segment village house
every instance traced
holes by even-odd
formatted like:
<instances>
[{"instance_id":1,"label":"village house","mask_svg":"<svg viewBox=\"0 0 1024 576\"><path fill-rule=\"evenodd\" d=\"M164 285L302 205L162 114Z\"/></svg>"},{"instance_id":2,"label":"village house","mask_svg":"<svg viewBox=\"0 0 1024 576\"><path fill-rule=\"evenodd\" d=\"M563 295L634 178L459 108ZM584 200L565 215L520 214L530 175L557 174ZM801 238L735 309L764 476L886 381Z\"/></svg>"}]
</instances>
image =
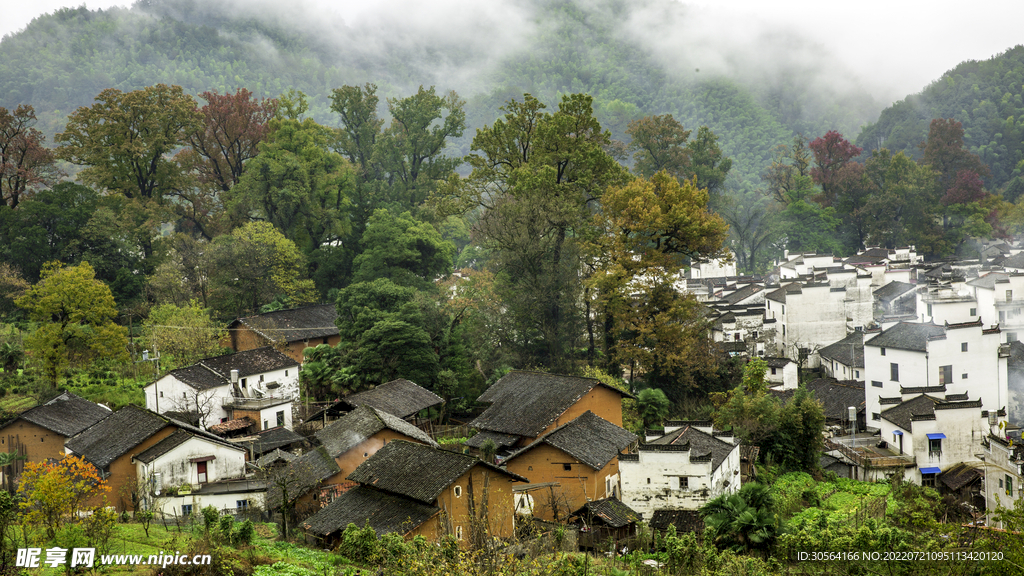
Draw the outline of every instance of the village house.
<instances>
[{"instance_id":1,"label":"village house","mask_svg":"<svg viewBox=\"0 0 1024 576\"><path fill-rule=\"evenodd\" d=\"M971 290L975 301L975 309L969 316L970 320L979 316L986 327L998 324L1004 335L1004 342L1014 342L1024 335L1024 273L1018 272L992 272L966 282L966 286Z\"/></svg>"},{"instance_id":2,"label":"village house","mask_svg":"<svg viewBox=\"0 0 1024 576\"><path fill-rule=\"evenodd\" d=\"M249 461L255 461L267 454L276 450L281 450L297 454L310 445L304 437L287 428L280 427L263 430L252 436L234 438L230 440L247 449L249 456Z\"/></svg>"},{"instance_id":3,"label":"village house","mask_svg":"<svg viewBox=\"0 0 1024 576\"><path fill-rule=\"evenodd\" d=\"M604 499L588 502L570 514L568 518L568 524L575 526L579 529L579 547L584 548L597 549L607 547L610 542L615 550L619 550L618 542L632 539L636 534L637 523L641 520L642 516L613 496Z\"/></svg>"},{"instance_id":4,"label":"village house","mask_svg":"<svg viewBox=\"0 0 1024 576\"><path fill-rule=\"evenodd\" d=\"M852 380L839 381L833 378L818 378L804 384L806 389L815 399L821 403L826 421L826 426L830 427L833 434L848 434L852 430L856 432L864 431L867 425L865 410L865 387L863 382ZM795 390L771 390L784 403L789 401L794 396ZM854 410L851 418L850 408Z\"/></svg>"},{"instance_id":5,"label":"village house","mask_svg":"<svg viewBox=\"0 0 1024 576\"><path fill-rule=\"evenodd\" d=\"M407 379L396 379L362 392L345 396L319 412L309 416L308 421L326 423L364 405L386 412L405 420L410 420L423 411L440 405L444 402L441 397Z\"/></svg>"},{"instance_id":6,"label":"village house","mask_svg":"<svg viewBox=\"0 0 1024 576\"><path fill-rule=\"evenodd\" d=\"M335 546L340 535L350 523L374 528L377 534L398 533L408 538L420 535L433 542L446 535L453 536L461 546L480 545L494 538L510 538L515 532L515 516L513 502L513 485L526 479L469 455L442 450L421 444L397 440L388 443L359 466L348 478L360 485L347 491L302 524L309 540L328 547Z\"/></svg>"},{"instance_id":7,"label":"village house","mask_svg":"<svg viewBox=\"0 0 1024 576\"><path fill-rule=\"evenodd\" d=\"M778 322L777 333L778 350L771 356L782 356L796 360L804 359L806 367L813 368L818 366L817 349L847 337L848 318L845 288L832 288L827 282L815 283L791 282L769 292L766 296L766 318L775 318Z\"/></svg>"},{"instance_id":8,"label":"village house","mask_svg":"<svg viewBox=\"0 0 1024 576\"><path fill-rule=\"evenodd\" d=\"M983 444L981 466L985 482L984 493L986 500L987 525L1003 529L1003 524L995 519L993 514L999 506L1008 509L1013 509L1017 500L1021 498L1024 488L1024 444L1012 442L1000 433L990 435Z\"/></svg>"},{"instance_id":9,"label":"village house","mask_svg":"<svg viewBox=\"0 0 1024 576\"><path fill-rule=\"evenodd\" d=\"M17 454L20 458L0 470L0 484L13 491L16 487L14 483L28 462L43 462L49 459L61 459L65 454L64 444L70 438L112 414L110 409L82 398L69 392L64 392L46 402L23 412L0 427L0 451Z\"/></svg>"},{"instance_id":10,"label":"village house","mask_svg":"<svg viewBox=\"0 0 1024 576\"><path fill-rule=\"evenodd\" d=\"M711 422L689 421L668 421L663 435L647 437L646 442L639 445L635 453L619 456L623 503L649 520L658 509L677 509L696 510L709 500L720 495L736 493L741 485L740 443L731 435L717 434L713 431Z\"/></svg>"},{"instance_id":11,"label":"village house","mask_svg":"<svg viewBox=\"0 0 1024 576\"><path fill-rule=\"evenodd\" d=\"M507 457L502 463L509 472L529 479L530 486L517 488L525 502L517 502L517 510L530 511L537 518L552 521L564 520L567 515L587 502L617 495L619 488L618 455L637 439L636 435L598 416L590 410L578 417L540 436L532 443Z\"/></svg>"},{"instance_id":12,"label":"village house","mask_svg":"<svg viewBox=\"0 0 1024 576\"><path fill-rule=\"evenodd\" d=\"M908 315L917 315L917 285L905 282L894 280L874 290L873 294L875 302L874 317Z\"/></svg>"},{"instance_id":13,"label":"village house","mask_svg":"<svg viewBox=\"0 0 1024 576\"><path fill-rule=\"evenodd\" d=\"M254 316L236 319L228 327L229 334L223 344L237 352L272 346L277 347L299 364L304 362L304 348L325 344L336 347L340 340L339 331L336 324L337 312L335 304L322 304L265 313Z\"/></svg>"},{"instance_id":14,"label":"village house","mask_svg":"<svg viewBox=\"0 0 1024 576\"><path fill-rule=\"evenodd\" d=\"M299 363L271 347L264 347L202 360L191 366L174 370L145 387L146 407L158 413L171 415L206 428L216 424L247 417L261 430L277 427L292 428L292 402L298 395Z\"/></svg>"},{"instance_id":15,"label":"village house","mask_svg":"<svg viewBox=\"0 0 1024 576\"><path fill-rule=\"evenodd\" d=\"M249 485L246 490L236 490L245 479L246 452L244 448L208 434L201 434L185 429L178 429L162 440L132 458L136 466L136 475L148 489L143 495L148 509L157 510L168 516L176 514L188 516L208 506L212 506L224 512L239 513L251 507L263 509L265 489L263 485Z\"/></svg>"},{"instance_id":16,"label":"village house","mask_svg":"<svg viewBox=\"0 0 1024 576\"><path fill-rule=\"evenodd\" d=\"M510 372L493 384L477 401L491 405L469 425L480 431L465 443L478 451L488 440L493 441L499 451L525 447L542 435L577 418L588 411L617 426L622 426L621 399L634 397L628 393L603 383L597 379L518 370Z\"/></svg>"},{"instance_id":17,"label":"village house","mask_svg":"<svg viewBox=\"0 0 1024 576\"><path fill-rule=\"evenodd\" d=\"M797 363L787 358L767 357L764 360L768 369L765 377L770 387L781 390L795 390L799 384L799 368Z\"/></svg>"},{"instance_id":18,"label":"village house","mask_svg":"<svg viewBox=\"0 0 1024 576\"><path fill-rule=\"evenodd\" d=\"M856 330L844 338L819 350L820 363L825 375L840 380L864 380L864 347L863 343L864 335L864 330Z\"/></svg>"}]
</instances>

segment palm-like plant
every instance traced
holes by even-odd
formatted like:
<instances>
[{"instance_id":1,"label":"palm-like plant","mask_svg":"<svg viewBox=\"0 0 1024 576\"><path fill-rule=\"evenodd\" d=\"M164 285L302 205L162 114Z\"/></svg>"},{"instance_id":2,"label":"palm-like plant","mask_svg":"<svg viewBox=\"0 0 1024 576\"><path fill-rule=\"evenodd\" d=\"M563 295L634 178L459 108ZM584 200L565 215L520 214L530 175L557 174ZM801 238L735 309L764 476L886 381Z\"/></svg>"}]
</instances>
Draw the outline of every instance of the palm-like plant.
<instances>
[{"instance_id":1,"label":"palm-like plant","mask_svg":"<svg viewBox=\"0 0 1024 576\"><path fill-rule=\"evenodd\" d=\"M745 485L737 494L719 496L711 500L700 509L706 525L711 532L716 546L723 549L730 549L738 552L766 548L773 542L777 531L777 527L773 513L771 495L767 486L755 483Z\"/></svg>"},{"instance_id":2,"label":"palm-like plant","mask_svg":"<svg viewBox=\"0 0 1024 576\"><path fill-rule=\"evenodd\" d=\"M24 351L13 343L9 342L0 343L0 365L6 373L13 373L21 363L24 357Z\"/></svg>"}]
</instances>

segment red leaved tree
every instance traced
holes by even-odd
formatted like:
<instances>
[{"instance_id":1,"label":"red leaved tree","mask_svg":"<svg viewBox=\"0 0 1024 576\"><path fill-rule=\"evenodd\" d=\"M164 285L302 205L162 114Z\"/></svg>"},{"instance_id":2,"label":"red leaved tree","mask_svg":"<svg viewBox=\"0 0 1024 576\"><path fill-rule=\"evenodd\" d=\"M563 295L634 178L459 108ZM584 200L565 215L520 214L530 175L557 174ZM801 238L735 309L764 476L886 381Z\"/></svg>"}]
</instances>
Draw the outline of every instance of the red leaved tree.
<instances>
[{"instance_id":1,"label":"red leaved tree","mask_svg":"<svg viewBox=\"0 0 1024 576\"><path fill-rule=\"evenodd\" d=\"M45 137L34 127L36 117L32 106L20 105L12 113L0 106L0 199L11 208L15 208L23 198L33 187L48 185L57 181L62 173L55 167L55 157L51 150L44 146Z\"/></svg>"}]
</instances>

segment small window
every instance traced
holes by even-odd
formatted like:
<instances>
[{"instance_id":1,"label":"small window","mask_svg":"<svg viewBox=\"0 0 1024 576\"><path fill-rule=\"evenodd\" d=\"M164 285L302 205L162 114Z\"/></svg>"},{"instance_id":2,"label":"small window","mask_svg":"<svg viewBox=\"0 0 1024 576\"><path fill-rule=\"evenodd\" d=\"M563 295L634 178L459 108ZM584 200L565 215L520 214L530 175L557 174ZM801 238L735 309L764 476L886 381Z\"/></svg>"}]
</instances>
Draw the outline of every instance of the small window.
<instances>
[{"instance_id":1,"label":"small window","mask_svg":"<svg viewBox=\"0 0 1024 576\"><path fill-rule=\"evenodd\" d=\"M162 398L164 397L164 392L162 391L159 392L159 397Z\"/></svg>"},{"instance_id":2,"label":"small window","mask_svg":"<svg viewBox=\"0 0 1024 576\"><path fill-rule=\"evenodd\" d=\"M281 427L285 425L285 413L282 409L281 411L277 411L276 415L277 427Z\"/></svg>"},{"instance_id":3,"label":"small window","mask_svg":"<svg viewBox=\"0 0 1024 576\"><path fill-rule=\"evenodd\" d=\"M922 487L930 487L935 488L935 478L936 474L932 473L922 473Z\"/></svg>"},{"instance_id":4,"label":"small window","mask_svg":"<svg viewBox=\"0 0 1024 576\"><path fill-rule=\"evenodd\" d=\"M651 484L651 478L647 478L647 483L648 485Z\"/></svg>"},{"instance_id":5,"label":"small window","mask_svg":"<svg viewBox=\"0 0 1024 576\"><path fill-rule=\"evenodd\" d=\"M886 348L882 347L881 349L880 347L880 352L881 356L886 356Z\"/></svg>"},{"instance_id":6,"label":"small window","mask_svg":"<svg viewBox=\"0 0 1024 576\"><path fill-rule=\"evenodd\" d=\"M242 388L246 388L247 386L247 380L246 378L242 378L240 381L240 384Z\"/></svg>"},{"instance_id":7,"label":"small window","mask_svg":"<svg viewBox=\"0 0 1024 576\"><path fill-rule=\"evenodd\" d=\"M928 305L927 303L927 314L928 316L932 316L933 314L933 306L930 302Z\"/></svg>"},{"instance_id":8,"label":"small window","mask_svg":"<svg viewBox=\"0 0 1024 576\"><path fill-rule=\"evenodd\" d=\"M264 375L261 374L259 377L259 382L262 383L264 382Z\"/></svg>"},{"instance_id":9,"label":"small window","mask_svg":"<svg viewBox=\"0 0 1024 576\"><path fill-rule=\"evenodd\" d=\"M571 464L569 463L564 463L562 464L563 468L563 471L570 471L571 469Z\"/></svg>"},{"instance_id":10,"label":"small window","mask_svg":"<svg viewBox=\"0 0 1024 576\"><path fill-rule=\"evenodd\" d=\"M878 381L872 381L871 383L873 387L883 387L883 386L882 382Z\"/></svg>"},{"instance_id":11,"label":"small window","mask_svg":"<svg viewBox=\"0 0 1024 576\"><path fill-rule=\"evenodd\" d=\"M187 393L185 392L183 392L183 396L182 397L187 399Z\"/></svg>"},{"instance_id":12,"label":"small window","mask_svg":"<svg viewBox=\"0 0 1024 576\"><path fill-rule=\"evenodd\" d=\"M890 379L895 382L899 382L899 368L897 363L891 363L890 366L891 377Z\"/></svg>"},{"instance_id":13,"label":"small window","mask_svg":"<svg viewBox=\"0 0 1024 576\"><path fill-rule=\"evenodd\" d=\"M181 507L183 517L184 516L191 516L193 512L193 505L191 504L183 504Z\"/></svg>"},{"instance_id":14,"label":"small window","mask_svg":"<svg viewBox=\"0 0 1024 576\"><path fill-rule=\"evenodd\" d=\"M968 375L967 373L963 373L962 375L962 379L968 379Z\"/></svg>"},{"instance_id":15,"label":"small window","mask_svg":"<svg viewBox=\"0 0 1024 576\"><path fill-rule=\"evenodd\" d=\"M859 370L855 370L855 378L859 378L860 377L859 372Z\"/></svg>"},{"instance_id":16,"label":"small window","mask_svg":"<svg viewBox=\"0 0 1024 576\"><path fill-rule=\"evenodd\" d=\"M532 466L528 466L528 471L533 471L533 470Z\"/></svg>"},{"instance_id":17,"label":"small window","mask_svg":"<svg viewBox=\"0 0 1024 576\"><path fill-rule=\"evenodd\" d=\"M456 537L459 541L463 539L463 530L461 524L460 526L456 526Z\"/></svg>"},{"instance_id":18,"label":"small window","mask_svg":"<svg viewBox=\"0 0 1024 576\"><path fill-rule=\"evenodd\" d=\"M328 344L328 338L326 337L325 336L322 340L322 344Z\"/></svg>"},{"instance_id":19,"label":"small window","mask_svg":"<svg viewBox=\"0 0 1024 576\"><path fill-rule=\"evenodd\" d=\"M680 480L680 489L684 490L689 489L688 481L688 477L681 477Z\"/></svg>"},{"instance_id":20,"label":"small window","mask_svg":"<svg viewBox=\"0 0 1024 576\"><path fill-rule=\"evenodd\" d=\"M771 374L773 375L777 375L777 369L773 367L772 369L771 367Z\"/></svg>"},{"instance_id":21,"label":"small window","mask_svg":"<svg viewBox=\"0 0 1024 576\"><path fill-rule=\"evenodd\" d=\"M756 331L752 331L751 336L756 339L758 336L758 332Z\"/></svg>"},{"instance_id":22,"label":"small window","mask_svg":"<svg viewBox=\"0 0 1024 576\"><path fill-rule=\"evenodd\" d=\"M288 377L289 375L289 370L285 370L285 376Z\"/></svg>"},{"instance_id":23,"label":"small window","mask_svg":"<svg viewBox=\"0 0 1024 576\"><path fill-rule=\"evenodd\" d=\"M944 366L939 366L939 384L943 385L952 383L952 365L948 365Z\"/></svg>"},{"instance_id":24,"label":"small window","mask_svg":"<svg viewBox=\"0 0 1024 576\"><path fill-rule=\"evenodd\" d=\"M221 423L223 423L227 421L229 419L225 417L222 417L220 420Z\"/></svg>"},{"instance_id":25,"label":"small window","mask_svg":"<svg viewBox=\"0 0 1024 576\"><path fill-rule=\"evenodd\" d=\"M368 456L368 452L364 452L364 458L367 458Z\"/></svg>"},{"instance_id":26,"label":"small window","mask_svg":"<svg viewBox=\"0 0 1024 576\"><path fill-rule=\"evenodd\" d=\"M269 422L266 420L264 420L263 425L263 429L265 430L269 429Z\"/></svg>"},{"instance_id":27,"label":"small window","mask_svg":"<svg viewBox=\"0 0 1024 576\"><path fill-rule=\"evenodd\" d=\"M964 342L965 343L961 343L961 351L963 352L967 352L968 350L968 343Z\"/></svg>"},{"instance_id":28,"label":"small window","mask_svg":"<svg viewBox=\"0 0 1024 576\"><path fill-rule=\"evenodd\" d=\"M929 456L941 456L941 443L942 443L941 439L929 439Z\"/></svg>"},{"instance_id":29,"label":"small window","mask_svg":"<svg viewBox=\"0 0 1024 576\"><path fill-rule=\"evenodd\" d=\"M461 498L462 494L462 490L461 486L457 485L453 487L453 491L454 495L457 498Z\"/></svg>"},{"instance_id":30,"label":"small window","mask_svg":"<svg viewBox=\"0 0 1024 576\"><path fill-rule=\"evenodd\" d=\"M969 316L973 317L977 316L977 309L975 308L970 308L969 311Z\"/></svg>"},{"instance_id":31,"label":"small window","mask_svg":"<svg viewBox=\"0 0 1024 576\"><path fill-rule=\"evenodd\" d=\"M249 506L249 501L247 500L240 500L236 501L236 509L241 510L247 510Z\"/></svg>"},{"instance_id":32,"label":"small window","mask_svg":"<svg viewBox=\"0 0 1024 576\"><path fill-rule=\"evenodd\" d=\"M1012 290L1006 290L1005 293L1005 298L1006 302L1011 302L1013 293Z\"/></svg>"},{"instance_id":33,"label":"small window","mask_svg":"<svg viewBox=\"0 0 1024 576\"><path fill-rule=\"evenodd\" d=\"M1013 481L1012 476L1006 475L1005 480L1006 491L1006 495L1012 497L1013 495Z\"/></svg>"},{"instance_id":34,"label":"small window","mask_svg":"<svg viewBox=\"0 0 1024 576\"><path fill-rule=\"evenodd\" d=\"M45 437L40 437L40 439L41 443L45 442Z\"/></svg>"},{"instance_id":35,"label":"small window","mask_svg":"<svg viewBox=\"0 0 1024 576\"><path fill-rule=\"evenodd\" d=\"M872 413L872 419L876 421L879 421L880 419L880 414L878 413Z\"/></svg>"},{"instance_id":36,"label":"small window","mask_svg":"<svg viewBox=\"0 0 1024 576\"><path fill-rule=\"evenodd\" d=\"M1004 487L1003 479L1000 479L999 482L999 487L1000 489Z\"/></svg>"}]
</instances>

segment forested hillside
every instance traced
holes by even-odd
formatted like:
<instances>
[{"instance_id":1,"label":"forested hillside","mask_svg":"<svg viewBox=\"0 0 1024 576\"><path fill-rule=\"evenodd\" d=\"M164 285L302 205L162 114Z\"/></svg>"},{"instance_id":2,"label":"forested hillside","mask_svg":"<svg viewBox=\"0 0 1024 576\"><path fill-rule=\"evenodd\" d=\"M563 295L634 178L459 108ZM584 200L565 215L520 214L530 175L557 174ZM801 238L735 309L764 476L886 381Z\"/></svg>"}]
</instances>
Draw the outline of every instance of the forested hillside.
<instances>
[{"instance_id":1,"label":"forested hillside","mask_svg":"<svg viewBox=\"0 0 1024 576\"><path fill-rule=\"evenodd\" d=\"M1020 163L1024 158L1024 49L1024 45L1019 45L988 61L968 61L957 65L918 94L911 95L883 111L877 121L866 126L855 141L867 151L884 147L894 151L902 151L915 158L920 158L923 152L919 146L926 138L931 120L935 118L954 118L963 124L965 141L971 151L979 155L992 173L985 180L987 187L994 190L1009 186L1005 198L1013 202L1024 190Z\"/></svg>"},{"instance_id":2,"label":"forested hillside","mask_svg":"<svg viewBox=\"0 0 1024 576\"><path fill-rule=\"evenodd\" d=\"M453 152L465 155L475 129L494 121L499 105L528 91L547 103L557 101L561 94L582 92L594 96L597 116L615 139L625 139L626 124L645 115L670 113L688 129L706 125L718 135L725 153L734 159L731 187L755 188L775 146L789 141L796 132L812 137L833 129L851 135L882 107L865 93L840 94L820 88L828 84L818 73L782 59L756 76L696 69L680 72L641 34L623 23L639 21L647 13L661 13L662 28L652 32L668 37L689 18L685 7L669 0L578 2L555 0L526 0L509 3L501 14L468 15L466 24L476 35L453 32L450 22L438 21L437 30L401 29L412 25L388 20L376 23L393 29L387 35L327 15L299 17L288 13L247 13L227 1L199 3L190 0L143 0L128 9L66 9L35 19L26 30L0 41L0 106L33 105L40 120L39 129L50 137L61 130L68 114L107 88L131 91L155 84L181 85L192 96L211 89L225 94L244 87L259 97L274 97L293 88L308 94L312 117L322 122L331 121L328 101L331 89L372 81L380 87L382 113L385 98L414 92L419 85L436 86L439 93L455 89L467 102L467 132L452 140ZM805 56L815 48L789 38L794 52ZM670 61L683 60L684 53L670 52ZM490 16L490 29L478 22Z\"/></svg>"}]
</instances>

